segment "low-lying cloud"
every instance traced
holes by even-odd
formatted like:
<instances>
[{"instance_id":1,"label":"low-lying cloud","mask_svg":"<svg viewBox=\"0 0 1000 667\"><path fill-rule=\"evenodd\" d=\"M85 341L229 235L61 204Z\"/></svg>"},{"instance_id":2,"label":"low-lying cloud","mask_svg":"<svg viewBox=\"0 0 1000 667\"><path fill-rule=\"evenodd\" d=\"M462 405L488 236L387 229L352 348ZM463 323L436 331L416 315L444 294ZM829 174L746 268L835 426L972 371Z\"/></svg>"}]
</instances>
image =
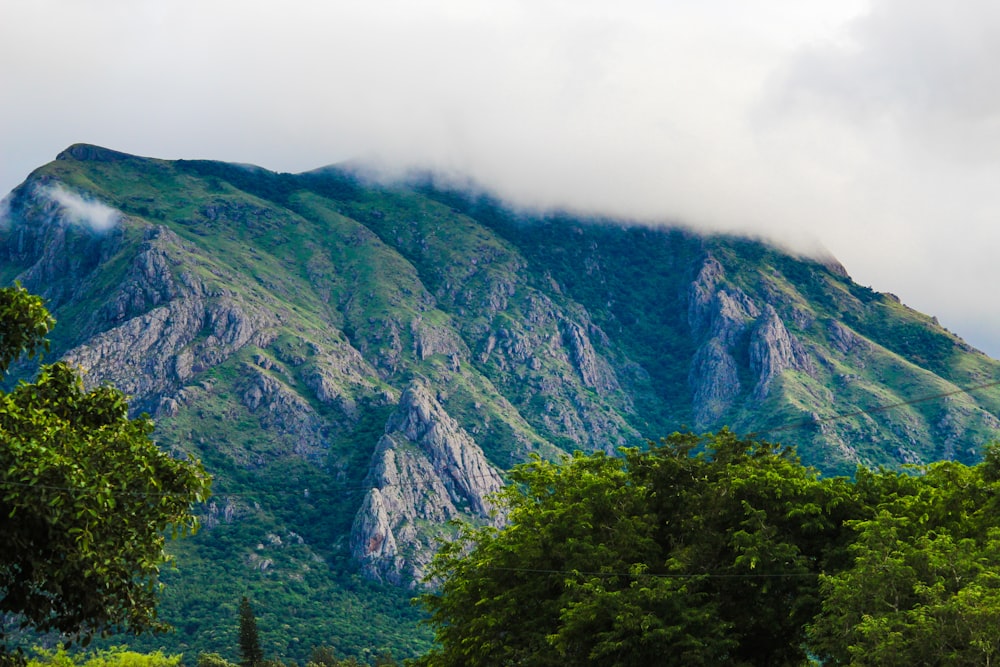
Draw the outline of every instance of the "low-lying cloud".
<instances>
[{"instance_id":1,"label":"low-lying cloud","mask_svg":"<svg viewBox=\"0 0 1000 667\"><path fill-rule=\"evenodd\" d=\"M816 211L833 208L837 216L819 229L826 243L864 283L899 293L908 304L938 316L951 328L995 356L1000 356L1000 310L990 306L992 286L996 284L996 253L1000 243L1000 87L1000 5L986 0L971 0L956 5L928 0L875 0L868 11L844 25L835 40L802 46L773 73L755 111L757 134L781 149L776 154L795 162L800 176L788 182L813 191Z\"/></svg>"},{"instance_id":2,"label":"low-lying cloud","mask_svg":"<svg viewBox=\"0 0 1000 667\"><path fill-rule=\"evenodd\" d=\"M38 194L60 205L61 213L67 221L83 226L98 234L106 233L117 225L121 217L121 213L115 209L97 201L88 199L66 189L59 184L42 187Z\"/></svg>"},{"instance_id":3,"label":"low-lying cloud","mask_svg":"<svg viewBox=\"0 0 1000 667\"><path fill-rule=\"evenodd\" d=\"M10 195L0 198L0 229L4 229L8 227L10 221L11 199Z\"/></svg>"}]
</instances>

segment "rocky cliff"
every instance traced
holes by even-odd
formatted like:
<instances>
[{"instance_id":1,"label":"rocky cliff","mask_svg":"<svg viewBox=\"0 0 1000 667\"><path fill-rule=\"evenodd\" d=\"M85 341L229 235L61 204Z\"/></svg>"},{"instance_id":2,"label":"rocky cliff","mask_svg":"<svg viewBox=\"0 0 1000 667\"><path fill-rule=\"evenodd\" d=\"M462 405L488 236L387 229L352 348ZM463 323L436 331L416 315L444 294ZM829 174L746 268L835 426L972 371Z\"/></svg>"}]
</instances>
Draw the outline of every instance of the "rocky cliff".
<instances>
[{"instance_id":1,"label":"rocky cliff","mask_svg":"<svg viewBox=\"0 0 1000 667\"><path fill-rule=\"evenodd\" d=\"M503 484L499 473L488 461L475 441L443 408L423 381L414 381L403 393L397 408L389 419L373 454L366 483L370 487L354 520L351 537L352 553L370 575L399 584L420 581L439 541L454 537L446 525L449 520L469 515L478 521L500 525L503 519L489 498L499 491ZM432 525L433 530L420 529Z\"/></svg>"}]
</instances>

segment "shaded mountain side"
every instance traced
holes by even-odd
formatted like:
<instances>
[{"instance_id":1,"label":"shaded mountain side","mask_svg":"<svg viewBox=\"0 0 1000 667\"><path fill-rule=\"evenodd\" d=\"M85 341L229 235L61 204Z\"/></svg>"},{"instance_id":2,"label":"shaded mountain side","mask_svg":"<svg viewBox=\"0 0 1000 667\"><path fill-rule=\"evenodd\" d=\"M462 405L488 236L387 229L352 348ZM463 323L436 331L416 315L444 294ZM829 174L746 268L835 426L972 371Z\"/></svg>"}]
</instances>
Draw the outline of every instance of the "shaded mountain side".
<instances>
[{"instance_id":1,"label":"shaded mountain side","mask_svg":"<svg viewBox=\"0 0 1000 667\"><path fill-rule=\"evenodd\" d=\"M52 352L85 368L88 383L112 382L132 396L132 410L152 413L162 447L200 456L216 478L214 502L202 509L206 529L183 548L179 571L170 575L184 594L165 600L165 614L185 619L175 643L189 648L220 651L213 600L253 588L261 608L308 609L309 631L293 631L276 615L273 628L287 656L307 655L310 642L356 648L357 629L314 596L347 601L380 595L357 575L408 586L420 575L452 518L495 523L488 496L502 484L502 471L533 453L550 458L575 449L615 451L684 427L758 432L797 446L804 460L828 473L850 473L857 464L890 466L945 458L973 462L1000 424L1000 388L950 393L1000 379L999 365L894 297L854 284L840 265L796 257L757 241L557 215L530 216L513 212L487 198L430 186L376 186L335 167L296 176L217 162L156 160L75 144L13 191L0 236L0 282L16 281L45 296L57 320ZM388 601L371 625L372 641L412 655L424 644L407 611L400 626ZM217 577L201 588L183 577Z\"/></svg>"}]
</instances>

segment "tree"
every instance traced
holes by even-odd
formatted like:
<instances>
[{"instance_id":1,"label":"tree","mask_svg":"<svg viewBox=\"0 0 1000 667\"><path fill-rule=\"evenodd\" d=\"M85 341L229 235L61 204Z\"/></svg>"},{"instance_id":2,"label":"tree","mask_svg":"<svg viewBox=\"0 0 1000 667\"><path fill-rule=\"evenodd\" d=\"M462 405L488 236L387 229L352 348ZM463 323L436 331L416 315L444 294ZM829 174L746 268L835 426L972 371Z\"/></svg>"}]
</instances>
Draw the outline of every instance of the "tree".
<instances>
[{"instance_id":1,"label":"tree","mask_svg":"<svg viewBox=\"0 0 1000 667\"><path fill-rule=\"evenodd\" d=\"M626 450L622 458L578 454L558 464L536 458L510 472L513 483L500 493L511 520L506 528L467 528L463 540L445 547L432 566L431 576L441 582L438 590L423 596L440 646L422 659L427 667L509 665L797 665L805 662L805 626L819 610L818 573L845 560L847 530L841 524L861 511L850 484L844 479L820 479L816 472L801 465L789 449L722 431L711 437L677 434L645 450Z\"/></svg>"},{"instance_id":2,"label":"tree","mask_svg":"<svg viewBox=\"0 0 1000 667\"><path fill-rule=\"evenodd\" d=\"M871 513L848 524L855 536L849 550L852 560L847 566L821 577L822 611L810 627L810 640L815 653L829 665L988 665L1000 659L1000 536L1000 515L996 510L1000 492L995 476L998 449L988 450L986 463L971 468L950 461L930 465L918 475L888 472L858 472L859 493L867 498Z\"/></svg>"},{"instance_id":3,"label":"tree","mask_svg":"<svg viewBox=\"0 0 1000 667\"><path fill-rule=\"evenodd\" d=\"M237 667L235 664L231 663L217 653L207 653L203 652L198 655L197 663L197 667Z\"/></svg>"},{"instance_id":4,"label":"tree","mask_svg":"<svg viewBox=\"0 0 1000 667\"><path fill-rule=\"evenodd\" d=\"M0 392L0 564L0 613L18 615L22 626L44 632L56 631L85 644L93 634L122 630L135 633L166 628L157 618L158 570L168 559L164 551L166 530L175 535L196 530L198 523L190 508L207 497L210 480L199 462L178 460L161 451L150 438L153 424L145 415L130 420L125 396L108 385L85 391L79 374L64 363L42 366L34 382L21 382L8 392ZM40 298L17 286L0 289L0 378L20 356L33 357L49 347L45 338L54 323ZM0 629L0 641L6 646L7 638Z\"/></svg>"},{"instance_id":5,"label":"tree","mask_svg":"<svg viewBox=\"0 0 1000 667\"><path fill-rule=\"evenodd\" d=\"M248 598L243 595L240 606L239 644L241 659L240 664L244 667L259 667L264 660L259 638L258 630L255 616Z\"/></svg>"},{"instance_id":6,"label":"tree","mask_svg":"<svg viewBox=\"0 0 1000 667\"><path fill-rule=\"evenodd\" d=\"M35 651L36 655L27 661L26 667L180 667L182 655L174 655L168 656L159 651L147 654L130 651L125 646L118 646L89 655L71 655L62 649L55 651Z\"/></svg>"},{"instance_id":7,"label":"tree","mask_svg":"<svg viewBox=\"0 0 1000 667\"><path fill-rule=\"evenodd\" d=\"M859 469L855 479L823 478L799 463L790 449L724 432L707 436L676 434L645 451L625 450L621 458L578 454L557 464L536 459L515 468L500 498L511 519L506 528L466 528L460 541L445 547L432 564L431 575L440 587L423 597L440 645L419 662L426 667L525 665L804 665L812 655L826 665L990 665L1000 661L1000 444L987 448L983 463L972 467L949 461L903 471Z\"/></svg>"}]
</instances>

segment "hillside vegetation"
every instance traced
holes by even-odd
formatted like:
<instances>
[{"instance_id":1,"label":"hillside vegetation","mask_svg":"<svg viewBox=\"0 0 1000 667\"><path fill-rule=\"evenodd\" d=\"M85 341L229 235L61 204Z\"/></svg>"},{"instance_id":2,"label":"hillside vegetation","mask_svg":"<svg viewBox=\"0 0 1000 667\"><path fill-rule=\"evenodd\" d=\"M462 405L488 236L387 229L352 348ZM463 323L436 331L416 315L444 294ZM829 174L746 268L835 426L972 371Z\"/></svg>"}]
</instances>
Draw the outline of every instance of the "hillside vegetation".
<instances>
[{"instance_id":1,"label":"hillside vegetation","mask_svg":"<svg viewBox=\"0 0 1000 667\"><path fill-rule=\"evenodd\" d=\"M296 175L210 161L167 161L136 157L93 146L75 144L13 191L0 235L0 284L18 282L44 297L58 322L51 353L85 369L90 386L110 382L130 395L132 411L151 414L161 448L196 454L214 477L212 501L200 509L204 530L180 546L161 613L178 631L151 644L171 651L218 651L235 645L235 612L243 594L254 599L266 653L304 659L313 646L329 645L347 655L388 646L398 658L422 654L431 641L409 599L442 539L456 536L451 518L497 527L490 496L504 484L504 471L536 454L546 461L575 450L614 452L681 429L753 432L797 446L801 459L827 474L852 474L857 466L889 466L945 460L975 464L999 424L998 364L894 297L854 283L837 263L796 257L757 241L557 215L534 216L512 212L489 198L435 187L432 181L390 186L368 183L350 171L332 168Z\"/></svg>"}]
</instances>

